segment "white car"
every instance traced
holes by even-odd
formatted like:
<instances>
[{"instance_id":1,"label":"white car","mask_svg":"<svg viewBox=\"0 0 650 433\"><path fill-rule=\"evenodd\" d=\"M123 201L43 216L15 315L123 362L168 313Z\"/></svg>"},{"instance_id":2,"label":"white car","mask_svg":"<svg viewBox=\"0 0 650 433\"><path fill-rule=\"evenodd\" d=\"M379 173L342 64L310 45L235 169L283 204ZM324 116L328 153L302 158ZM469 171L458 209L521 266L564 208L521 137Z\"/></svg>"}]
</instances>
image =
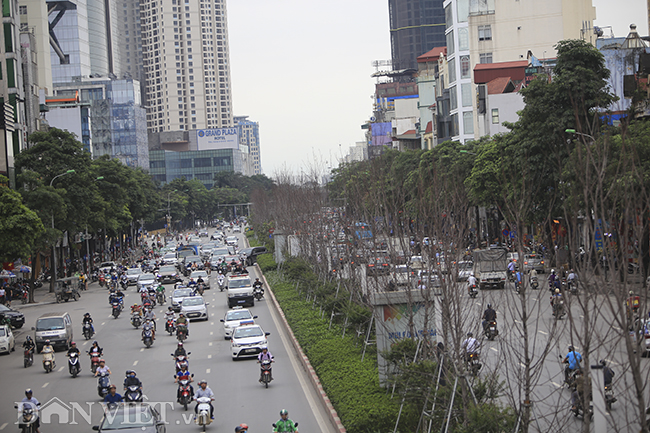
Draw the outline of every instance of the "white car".
<instances>
[{"instance_id":1,"label":"white car","mask_svg":"<svg viewBox=\"0 0 650 433\"><path fill-rule=\"evenodd\" d=\"M180 302L181 307L180 312L184 314L188 319L192 321L197 320L208 320L209 316L207 306L210 304L206 302L202 296L191 296L182 298L181 303Z\"/></svg>"},{"instance_id":2,"label":"white car","mask_svg":"<svg viewBox=\"0 0 650 433\"><path fill-rule=\"evenodd\" d=\"M111 262L104 262L100 264L99 268L99 272L106 273L110 272L111 269L116 268L117 264L116 266L115 262L109 261Z\"/></svg>"},{"instance_id":3,"label":"white car","mask_svg":"<svg viewBox=\"0 0 650 433\"><path fill-rule=\"evenodd\" d=\"M234 226L233 229L233 233L241 233L241 227L239 226Z\"/></svg>"},{"instance_id":4,"label":"white car","mask_svg":"<svg viewBox=\"0 0 650 433\"><path fill-rule=\"evenodd\" d=\"M228 236L226 239L226 245L231 246L237 246L238 244L238 238L235 236Z\"/></svg>"},{"instance_id":5,"label":"white car","mask_svg":"<svg viewBox=\"0 0 650 433\"><path fill-rule=\"evenodd\" d=\"M267 346L267 337L271 333L265 333L261 327L256 324L238 326L233 330L231 340L231 350L233 360L243 357L253 357L260 353L262 346Z\"/></svg>"},{"instance_id":6,"label":"white car","mask_svg":"<svg viewBox=\"0 0 650 433\"><path fill-rule=\"evenodd\" d=\"M189 288L185 287L180 287L175 289L172 293L171 298L171 305L174 311L181 311L181 302L184 298L192 296L193 290Z\"/></svg>"},{"instance_id":7,"label":"white car","mask_svg":"<svg viewBox=\"0 0 650 433\"><path fill-rule=\"evenodd\" d=\"M467 281L468 277L473 273L473 262L471 261L459 261L458 264L458 272L457 281Z\"/></svg>"},{"instance_id":8,"label":"white car","mask_svg":"<svg viewBox=\"0 0 650 433\"><path fill-rule=\"evenodd\" d=\"M199 276L203 279L204 283L204 288L206 289L210 289L210 279L207 273L207 271L203 270L197 270L190 273L190 279L193 279L194 281L198 281Z\"/></svg>"},{"instance_id":9,"label":"white car","mask_svg":"<svg viewBox=\"0 0 650 433\"><path fill-rule=\"evenodd\" d=\"M142 274L142 270L141 269L136 267L137 268L130 268L126 271L127 281L128 285L133 285L137 284L138 279L141 274Z\"/></svg>"},{"instance_id":10,"label":"white car","mask_svg":"<svg viewBox=\"0 0 650 433\"><path fill-rule=\"evenodd\" d=\"M162 260L162 264L165 265L176 265L178 261L177 257L175 252L168 252L163 256Z\"/></svg>"},{"instance_id":11,"label":"white car","mask_svg":"<svg viewBox=\"0 0 650 433\"><path fill-rule=\"evenodd\" d=\"M137 284L138 292L142 287L146 287L157 284L157 280L155 275L150 273L143 273L138 276Z\"/></svg>"},{"instance_id":12,"label":"white car","mask_svg":"<svg viewBox=\"0 0 650 433\"><path fill-rule=\"evenodd\" d=\"M14 335L11 330L10 326L6 325L0 325L0 353L9 353L15 350L15 340Z\"/></svg>"},{"instance_id":13,"label":"white car","mask_svg":"<svg viewBox=\"0 0 650 433\"><path fill-rule=\"evenodd\" d=\"M250 310L239 307L235 307L231 310L227 311L223 319L219 320L224 324L224 339L230 339L232 335L233 329L239 326L244 325L255 324L254 320L258 316L253 316L250 312Z\"/></svg>"}]
</instances>

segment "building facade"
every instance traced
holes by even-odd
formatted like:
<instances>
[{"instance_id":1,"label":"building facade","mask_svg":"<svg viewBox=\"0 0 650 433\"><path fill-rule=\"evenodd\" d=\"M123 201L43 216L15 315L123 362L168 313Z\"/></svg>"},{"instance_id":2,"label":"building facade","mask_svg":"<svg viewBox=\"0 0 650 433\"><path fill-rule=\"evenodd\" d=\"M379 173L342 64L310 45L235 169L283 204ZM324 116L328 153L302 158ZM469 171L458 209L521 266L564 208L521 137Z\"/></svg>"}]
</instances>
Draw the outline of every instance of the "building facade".
<instances>
[{"instance_id":1,"label":"building facade","mask_svg":"<svg viewBox=\"0 0 650 433\"><path fill-rule=\"evenodd\" d=\"M417 69L417 57L435 47L445 45L445 19L442 0L389 0L389 14L392 61L393 69L397 70L404 69Z\"/></svg>"},{"instance_id":2,"label":"building facade","mask_svg":"<svg viewBox=\"0 0 650 433\"><path fill-rule=\"evenodd\" d=\"M241 172L241 157L237 149L212 149L196 151L183 151L179 152L160 150L151 150L149 153L150 173L154 181L167 184L177 178L184 178L188 180L196 179L200 181L208 188L213 188L215 174L223 171L232 172Z\"/></svg>"},{"instance_id":3,"label":"building facade","mask_svg":"<svg viewBox=\"0 0 650 433\"><path fill-rule=\"evenodd\" d=\"M231 97L229 51L227 27L226 0L141 0L143 66L146 78L147 124L150 132L223 128L233 126L233 117L231 109Z\"/></svg>"},{"instance_id":4,"label":"building facade","mask_svg":"<svg viewBox=\"0 0 650 433\"><path fill-rule=\"evenodd\" d=\"M255 175L262 174L260 147L259 134L259 124L260 123L248 120L248 116L235 116L234 121L238 128L239 146L241 151L248 153L249 169L250 175Z\"/></svg>"}]
</instances>

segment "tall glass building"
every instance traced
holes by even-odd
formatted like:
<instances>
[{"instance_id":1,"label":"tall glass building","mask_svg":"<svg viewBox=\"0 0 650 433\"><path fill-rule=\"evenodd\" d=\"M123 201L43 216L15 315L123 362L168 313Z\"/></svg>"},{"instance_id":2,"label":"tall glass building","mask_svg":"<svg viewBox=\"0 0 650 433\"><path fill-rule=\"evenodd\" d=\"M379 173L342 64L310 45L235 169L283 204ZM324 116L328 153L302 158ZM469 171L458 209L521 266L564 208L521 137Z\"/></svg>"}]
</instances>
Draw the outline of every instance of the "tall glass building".
<instances>
[{"instance_id":1,"label":"tall glass building","mask_svg":"<svg viewBox=\"0 0 650 433\"><path fill-rule=\"evenodd\" d=\"M208 188L213 188L213 180L216 173L224 171L233 172L242 172L241 152L236 149L210 149L212 150L188 151L175 152L177 151L153 150L149 151L150 174L154 180L163 183L168 183L177 178L183 178L187 180L198 179Z\"/></svg>"}]
</instances>

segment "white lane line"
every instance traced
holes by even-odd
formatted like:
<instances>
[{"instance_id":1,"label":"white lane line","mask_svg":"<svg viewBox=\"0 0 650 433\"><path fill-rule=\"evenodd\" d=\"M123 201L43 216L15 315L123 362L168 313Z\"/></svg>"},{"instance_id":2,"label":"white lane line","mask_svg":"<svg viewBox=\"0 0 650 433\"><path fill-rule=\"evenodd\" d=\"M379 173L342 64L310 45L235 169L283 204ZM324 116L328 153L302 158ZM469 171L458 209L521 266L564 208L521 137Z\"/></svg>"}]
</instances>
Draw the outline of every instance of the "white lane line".
<instances>
[{"instance_id":1,"label":"white lane line","mask_svg":"<svg viewBox=\"0 0 650 433\"><path fill-rule=\"evenodd\" d=\"M616 362L606 358L605 360L611 364L620 366L622 364L620 364Z\"/></svg>"},{"instance_id":2,"label":"white lane line","mask_svg":"<svg viewBox=\"0 0 650 433\"><path fill-rule=\"evenodd\" d=\"M519 363L520 367L525 368L526 367L525 364L521 363Z\"/></svg>"},{"instance_id":3,"label":"white lane line","mask_svg":"<svg viewBox=\"0 0 650 433\"><path fill-rule=\"evenodd\" d=\"M555 382L551 382L552 384L559 388L562 388L562 385Z\"/></svg>"},{"instance_id":4,"label":"white lane line","mask_svg":"<svg viewBox=\"0 0 650 433\"><path fill-rule=\"evenodd\" d=\"M209 323L212 325L214 325L214 322Z\"/></svg>"},{"instance_id":5,"label":"white lane line","mask_svg":"<svg viewBox=\"0 0 650 433\"><path fill-rule=\"evenodd\" d=\"M211 371L211 369L209 368L207 369L206 370L206 374L209 374Z\"/></svg>"},{"instance_id":6,"label":"white lane line","mask_svg":"<svg viewBox=\"0 0 650 433\"><path fill-rule=\"evenodd\" d=\"M106 322L102 322L101 325L101 326L105 325ZM109 315L109 317L110 317L110 316Z\"/></svg>"},{"instance_id":7,"label":"white lane line","mask_svg":"<svg viewBox=\"0 0 650 433\"><path fill-rule=\"evenodd\" d=\"M623 330L619 327L615 326L612 327L618 331L622 331Z\"/></svg>"},{"instance_id":8,"label":"white lane line","mask_svg":"<svg viewBox=\"0 0 650 433\"><path fill-rule=\"evenodd\" d=\"M497 349L493 347L489 349L493 350L492 351L498 352L498 349Z\"/></svg>"},{"instance_id":9,"label":"white lane line","mask_svg":"<svg viewBox=\"0 0 650 433\"><path fill-rule=\"evenodd\" d=\"M216 313L211 313L212 318L215 314Z\"/></svg>"},{"instance_id":10,"label":"white lane line","mask_svg":"<svg viewBox=\"0 0 650 433\"><path fill-rule=\"evenodd\" d=\"M57 370L60 372L64 370L64 367L62 366Z\"/></svg>"},{"instance_id":11,"label":"white lane line","mask_svg":"<svg viewBox=\"0 0 650 433\"><path fill-rule=\"evenodd\" d=\"M540 330L538 330L538 333L542 333L544 335L548 335L548 333L544 331Z\"/></svg>"},{"instance_id":12,"label":"white lane line","mask_svg":"<svg viewBox=\"0 0 650 433\"><path fill-rule=\"evenodd\" d=\"M209 359L213 358L212 357L212 355L210 354L206 357Z\"/></svg>"},{"instance_id":13,"label":"white lane line","mask_svg":"<svg viewBox=\"0 0 650 433\"><path fill-rule=\"evenodd\" d=\"M138 360L136 360L133 362L133 366L136 366L138 364Z\"/></svg>"},{"instance_id":14,"label":"white lane line","mask_svg":"<svg viewBox=\"0 0 650 433\"><path fill-rule=\"evenodd\" d=\"M481 306L481 303L477 302L475 304L479 306Z\"/></svg>"},{"instance_id":15,"label":"white lane line","mask_svg":"<svg viewBox=\"0 0 650 433\"><path fill-rule=\"evenodd\" d=\"M4 428L9 424L5 422L6 423L4 423L0 426L0 430L4 430Z\"/></svg>"},{"instance_id":16,"label":"white lane line","mask_svg":"<svg viewBox=\"0 0 650 433\"><path fill-rule=\"evenodd\" d=\"M47 382L43 384L42 387L42 388L46 388L49 384L49 382Z\"/></svg>"},{"instance_id":17,"label":"white lane line","mask_svg":"<svg viewBox=\"0 0 650 433\"><path fill-rule=\"evenodd\" d=\"M514 321L517 323L521 324L522 322L516 319Z\"/></svg>"},{"instance_id":18,"label":"white lane line","mask_svg":"<svg viewBox=\"0 0 650 433\"><path fill-rule=\"evenodd\" d=\"M536 298L531 298L535 301L538 301L538 299Z\"/></svg>"},{"instance_id":19,"label":"white lane line","mask_svg":"<svg viewBox=\"0 0 650 433\"><path fill-rule=\"evenodd\" d=\"M84 346L88 344L88 340L84 341L82 345Z\"/></svg>"},{"instance_id":20,"label":"white lane line","mask_svg":"<svg viewBox=\"0 0 650 433\"><path fill-rule=\"evenodd\" d=\"M144 350L146 349L142 348L141 347L140 352L144 352Z\"/></svg>"},{"instance_id":21,"label":"white lane line","mask_svg":"<svg viewBox=\"0 0 650 433\"><path fill-rule=\"evenodd\" d=\"M209 346L212 346L213 344L213 342L209 342Z\"/></svg>"},{"instance_id":22,"label":"white lane line","mask_svg":"<svg viewBox=\"0 0 650 433\"><path fill-rule=\"evenodd\" d=\"M213 331L212 332L211 330L210 335L213 335Z\"/></svg>"},{"instance_id":23,"label":"white lane line","mask_svg":"<svg viewBox=\"0 0 650 433\"><path fill-rule=\"evenodd\" d=\"M580 315L580 318L583 319L584 317L584 315Z\"/></svg>"}]
</instances>

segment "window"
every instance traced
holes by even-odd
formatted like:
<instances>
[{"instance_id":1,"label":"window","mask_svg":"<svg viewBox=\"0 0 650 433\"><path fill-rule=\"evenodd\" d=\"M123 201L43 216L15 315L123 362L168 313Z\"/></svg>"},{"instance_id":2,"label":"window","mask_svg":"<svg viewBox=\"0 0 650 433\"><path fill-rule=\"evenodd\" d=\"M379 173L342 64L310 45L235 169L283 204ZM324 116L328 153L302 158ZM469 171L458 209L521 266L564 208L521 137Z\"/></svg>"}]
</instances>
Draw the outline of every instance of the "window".
<instances>
[{"instance_id":1,"label":"window","mask_svg":"<svg viewBox=\"0 0 650 433\"><path fill-rule=\"evenodd\" d=\"M492 40L491 27L491 25L479 25L478 28L478 33L479 41L485 41Z\"/></svg>"},{"instance_id":2,"label":"window","mask_svg":"<svg viewBox=\"0 0 650 433\"><path fill-rule=\"evenodd\" d=\"M472 135L474 133L473 126L473 112L463 112L463 122L464 134Z\"/></svg>"},{"instance_id":3,"label":"window","mask_svg":"<svg viewBox=\"0 0 650 433\"><path fill-rule=\"evenodd\" d=\"M472 84L470 83L463 83L462 85L461 83L461 88L462 106L465 107L471 107L472 105Z\"/></svg>"},{"instance_id":4,"label":"window","mask_svg":"<svg viewBox=\"0 0 650 433\"><path fill-rule=\"evenodd\" d=\"M458 29L458 33L459 51L468 51L469 49L469 36L468 29L467 27L463 27Z\"/></svg>"},{"instance_id":5,"label":"window","mask_svg":"<svg viewBox=\"0 0 650 433\"><path fill-rule=\"evenodd\" d=\"M450 110L454 110L458 108L457 94L457 88L458 87L454 86L450 88Z\"/></svg>"},{"instance_id":6,"label":"window","mask_svg":"<svg viewBox=\"0 0 650 433\"><path fill-rule=\"evenodd\" d=\"M466 78L470 78L470 58L468 55L464 55L459 58L460 63L461 75L461 79Z\"/></svg>"},{"instance_id":7,"label":"window","mask_svg":"<svg viewBox=\"0 0 650 433\"><path fill-rule=\"evenodd\" d=\"M455 59L452 59L448 61L448 67L449 73L448 71L449 77L449 82L450 84L456 81L456 72Z\"/></svg>"},{"instance_id":8,"label":"window","mask_svg":"<svg viewBox=\"0 0 650 433\"><path fill-rule=\"evenodd\" d=\"M453 26L453 19L452 12L451 3L445 7L445 14L446 28L449 28Z\"/></svg>"},{"instance_id":9,"label":"window","mask_svg":"<svg viewBox=\"0 0 650 433\"><path fill-rule=\"evenodd\" d=\"M457 0L457 20L459 23L462 22L467 22L468 20L469 11L470 9L469 0Z\"/></svg>"},{"instance_id":10,"label":"window","mask_svg":"<svg viewBox=\"0 0 650 433\"><path fill-rule=\"evenodd\" d=\"M492 124L499 124L499 112L498 108L496 108L491 110L492 118Z\"/></svg>"},{"instance_id":11,"label":"window","mask_svg":"<svg viewBox=\"0 0 650 433\"><path fill-rule=\"evenodd\" d=\"M446 36L446 42L448 57L452 56L454 53L454 34L452 29Z\"/></svg>"},{"instance_id":12,"label":"window","mask_svg":"<svg viewBox=\"0 0 650 433\"><path fill-rule=\"evenodd\" d=\"M19 7L19 14L22 15L27 15L27 6L22 5L20 6Z\"/></svg>"},{"instance_id":13,"label":"window","mask_svg":"<svg viewBox=\"0 0 650 433\"><path fill-rule=\"evenodd\" d=\"M492 63L492 54L491 52L489 53L481 53L479 56L479 63L484 64Z\"/></svg>"}]
</instances>

